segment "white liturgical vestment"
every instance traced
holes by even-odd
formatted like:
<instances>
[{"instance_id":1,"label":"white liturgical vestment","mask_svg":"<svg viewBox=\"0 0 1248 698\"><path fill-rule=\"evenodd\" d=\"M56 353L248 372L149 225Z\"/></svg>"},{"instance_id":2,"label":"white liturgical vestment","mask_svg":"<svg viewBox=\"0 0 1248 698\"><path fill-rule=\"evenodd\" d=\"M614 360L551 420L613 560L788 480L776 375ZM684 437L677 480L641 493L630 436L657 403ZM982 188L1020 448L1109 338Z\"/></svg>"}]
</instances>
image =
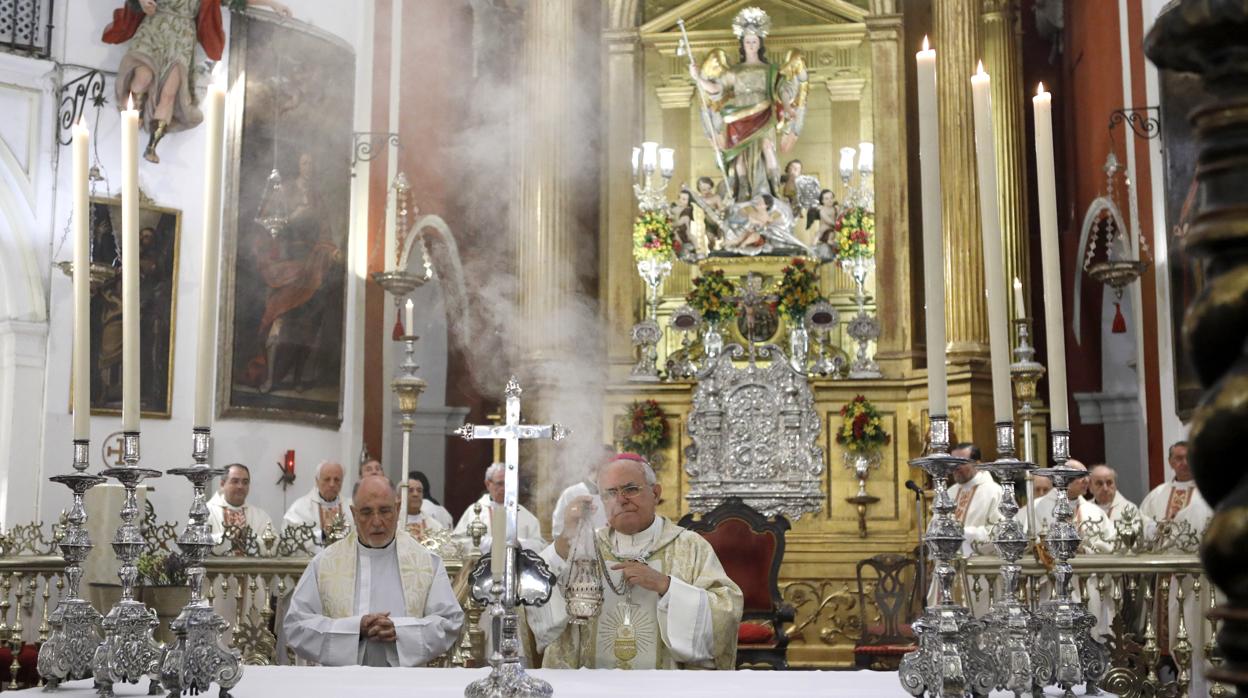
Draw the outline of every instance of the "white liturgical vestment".
<instances>
[{"instance_id":1,"label":"white liturgical vestment","mask_svg":"<svg viewBox=\"0 0 1248 698\"><path fill-rule=\"evenodd\" d=\"M323 540L323 531L332 521L337 514L341 513L345 526L350 529L352 521L349 498L340 496L335 500L331 502L321 497L315 486L310 492L296 500L285 513L283 520L284 526L313 524L318 544Z\"/></svg>"},{"instance_id":2,"label":"white liturgical vestment","mask_svg":"<svg viewBox=\"0 0 1248 698\"><path fill-rule=\"evenodd\" d=\"M542 551L546 544L542 536L539 520L523 505L517 504L517 534L520 546L536 552ZM487 528L481 542L482 552L489 550L492 539L492 507L500 507L504 505L494 503L486 492L477 502L481 505L480 518ZM472 504L464 512L454 530L454 535L468 537L468 525L476 517Z\"/></svg>"},{"instance_id":3,"label":"white liturgical vestment","mask_svg":"<svg viewBox=\"0 0 1248 698\"><path fill-rule=\"evenodd\" d=\"M731 669L736 647L736 636L742 609L742 592L727 576L709 543L698 534L680 527L658 515L648 528L632 536L602 528L596 533L596 545L607 548L603 561L610 579L603 581L603 604L598 617L582 629L570 624L565 601L560 585L568 583L569 563L558 555L553 544L540 553L560 580L547 604L528 611L527 617L539 651L544 651L543 666L549 668L577 668L578 657L594 668L669 669L681 667ZM620 560L639 560L670 577L669 589L664 595L636 586L625 586L620 572L609 568ZM632 658L618 650L621 637L631 637ZM572 649L586 635L593 648Z\"/></svg>"},{"instance_id":4,"label":"white liturgical vestment","mask_svg":"<svg viewBox=\"0 0 1248 698\"><path fill-rule=\"evenodd\" d=\"M250 527L257 540L260 542L266 528L272 525L271 519L268 513L258 507L244 503L243 507L235 507L229 504L221 491L217 491L207 503L210 524L214 543L218 545L224 545L224 534L226 525L235 526L241 528L245 526ZM273 532L276 536L278 532L275 528Z\"/></svg>"},{"instance_id":5,"label":"white liturgical vestment","mask_svg":"<svg viewBox=\"0 0 1248 698\"><path fill-rule=\"evenodd\" d=\"M987 470L979 470L973 478L964 484L956 483L947 491L955 506L954 516L964 527L963 555L996 553L991 542L991 526L1002 518L999 508L1003 490Z\"/></svg>"},{"instance_id":6,"label":"white liturgical vestment","mask_svg":"<svg viewBox=\"0 0 1248 698\"><path fill-rule=\"evenodd\" d=\"M1119 492L1115 492L1115 498L1107 505L1098 505L1107 515L1112 523L1116 523L1122 520L1126 517L1139 523L1140 519L1140 512L1138 507Z\"/></svg>"},{"instance_id":7,"label":"white liturgical vestment","mask_svg":"<svg viewBox=\"0 0 1248 698\"><path fill-rule=\"evenodd\" d=\"M426 498L422 501L421 513L438 521L447 529L453 529L456 524L452 516L446 508Z\"/></svg>"},{"instance_id":8,"label":"white liturgical vestment","mask_svg":"<svg viewBox=\"0 0 1248 698\"><path fill-rule=\"evenodd\" d=\"M458 639L464 616L454 594L442 561L407 534L399 531L389 545L381 548L366 548L353 533L315 556L298 582L283 623L287 642L301 657L328 666L364 665L371 666L422 666L445 653ZM384 642L360 637L361 616L388 611L396 629L396 642Z\"/></svg>"},{"instance_id":9,"label":"white liturgical vestment","mask_svg":"<svg viewBox=\"0 0 1248 698\"><path fill-rule=\"evenodd\" d=\"M1191 526L1196 534L1201 535L1213 512L1196 487L1194 479L1182 482L1176 481L1166 482L1153 489L1140 504L1140 512L1148 522L1169 521L1182 521ZM1154 533L1155 524L1145 534L1151 537Z\"/></svg>"},{"instance_id":10,"label":"white liturgical vestment","mask_svg":"<svg viewBox=\"0 0 1248 698\"><path fill-rule=\"evenodd\" d=\"M565 489L557 500L552 517L552 537L557 538L563 531L566 513L572 501L578 497L587 496L592 497L594 507L594 511L588 520L591 524L594 530L606 526L607 522L604 505L596 489L592 493L587 482L582 481L572 485Z\"/></svg>"}]
</instances>

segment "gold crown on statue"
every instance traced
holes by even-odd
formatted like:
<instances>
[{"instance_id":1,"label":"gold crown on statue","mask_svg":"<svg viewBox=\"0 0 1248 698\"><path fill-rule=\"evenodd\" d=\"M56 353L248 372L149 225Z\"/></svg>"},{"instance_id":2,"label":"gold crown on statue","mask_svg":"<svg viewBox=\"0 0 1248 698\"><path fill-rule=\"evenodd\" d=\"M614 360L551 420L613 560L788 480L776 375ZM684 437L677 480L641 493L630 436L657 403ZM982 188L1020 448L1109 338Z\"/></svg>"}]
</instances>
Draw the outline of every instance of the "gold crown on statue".
<instances>
[{"instance_id":1,"label":"gold crown on statue","mask_svg":"<svg viewBox=\"0 0 1248 698\"><path fill-rule=\"evenodd\" d=\"M733 32L738 39L742 38L747 34L753 34L764 39L770 31L771 20L765 11L757 7L747 7L739 12L733 22Z\"/></svg>"}]
</instances>

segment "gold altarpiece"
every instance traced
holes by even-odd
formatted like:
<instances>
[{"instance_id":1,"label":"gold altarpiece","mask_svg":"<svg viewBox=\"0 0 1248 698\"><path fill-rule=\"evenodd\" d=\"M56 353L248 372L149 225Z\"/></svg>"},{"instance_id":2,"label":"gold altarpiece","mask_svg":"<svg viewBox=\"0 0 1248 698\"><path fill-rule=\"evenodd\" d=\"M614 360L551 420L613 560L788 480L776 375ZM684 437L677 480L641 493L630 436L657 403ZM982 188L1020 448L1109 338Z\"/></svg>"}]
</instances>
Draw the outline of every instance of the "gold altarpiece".
<instances>
[{"instance_id":1,"label":"gold altarpiece","mask_svg":"<svg viewBox=\"0 0 1248 698\"><path fill-rule=\"evenodd\" d=\"M631 254L631 225L637 211L631 187L629 159L633 145L652 139L676 150L676 171L667 194L674 199L680 183L705 175L718 179L713 152L700 127L697 96L688 74L688 58L677 55L680 17L685 21L696 58L715 47L737 56L731 20L746 4L762 7L772 18L772 31L766 40L767 55L781 58L790 47L804 51L811 84L804 131L796 147L780 159L801 158L804 173L817 175L824 186L844 195L836 170L839 148L870 140L876 145L874 187L878 234L876 271L868 281L872 312L877 312L883 330L874 351L886 378L874 380L812 380L825 458L823 511L793 523L780 578L785 599L796 605L801 632L788 647L792 666L850 666L859 615L855 578L857 560L882 552L910 552L918 544L914 499L903 483L923 475L906 464L921 453L926 419L925 371L921 366L922 291L917 232L911 232L907 98L913 52L898 0L784 0L740 2L705 0L609 0L603 39L604 182L600 247L603 309L609 328L610 381L603 416L604 434L614 434L628 404L654 398L668 415L672 444L660 455L658 472L664 491L661 513L674 519L685 513L683 451L691 442L685 427L691 406L691 382L635 383L628 378L636 357L628 329L642 316L645 297ZM867 396L880 408L892 440L867 482L867 492L881 499L866 511L867 537L860 537L858 511L844 500L857 492L857 483L834 439L841 407L859 393ZM972 355L950 362L949 404L956 437L992 444L991 391L986 363ZM852 341L845 334L855 287L846 273L825 264L822 287L841 312L841 327L831 340L852 355ZM659 321L662 326L688 290L697 268L677 261L664 287ZM714 262L732 273L752 271L774 278L787 258L715 258ZM982 305L951 303L949 324L987 325L981 318L962 319L961 314L983 314ZM956 255L971 238L946 232L947 253ZM679 347L680 336L668 331L660 348L660 367L667 352ZM965 182L946 180L946 190L964 188ZM983 21L971 12L972 36ZM1009 2L988 2L998 11ZM784 346L782 322L776 343Z\"/></svg>"}]
</instances>

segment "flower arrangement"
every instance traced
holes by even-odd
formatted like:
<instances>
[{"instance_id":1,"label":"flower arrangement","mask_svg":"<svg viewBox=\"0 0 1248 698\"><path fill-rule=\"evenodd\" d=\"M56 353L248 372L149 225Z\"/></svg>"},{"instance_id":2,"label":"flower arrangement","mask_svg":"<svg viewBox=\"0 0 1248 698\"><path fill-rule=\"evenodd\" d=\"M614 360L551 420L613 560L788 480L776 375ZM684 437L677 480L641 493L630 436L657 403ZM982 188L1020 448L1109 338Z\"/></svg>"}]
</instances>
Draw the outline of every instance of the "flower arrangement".
<instances>
[{"instance_id":1,"label":"flower arrangement","mask_svg":"<svg viewBox=\"0 0 1248 698\"><path fill-rule=\"evenodd\" d=\"M705 272L693 282L692 289L686 294L686 301L699 312L704 320L710 323L715 323L735 316L736 310L728 299L736 293L735 284L727 278L722 270L715 269Z\"/></svg>"},{"instance_id":2,"label":"flower arrangement","mask_svg":"<svg viewBox=\"0 0 1248 698\"><path fill-rule=\"evenodd\" d=\"M670 260L673 255L681 251L681 243L675 236L669 219L664 212L657 211L647 211L637 218L633 227L633 252L636 260L654 260L661 261Z\"/></svg>"},{"instance_id":3,"label":"flower arrangement","mask_svg":"<svg viewBox=\"0 0 1248 698\"><path fill-rule=\"evenodd\" d=\"M876 245L874 213L861 206L851 205L844 208L833 227L834 234L829 241L839 267L845 259L861 257L874 257Z\"/></svg>"},{"instance_id":4,"label":"flower arrangement","mask_svg":"<svg viewBox=\"0 0 1248 698\"><path fill-rule=\"evenodd\" d=\"M637 453L652 460L656 453L670 444L670 434L664 413L660 405L653 399L634 403L628 408L625 417L631 420L628 431L621 440L623 450Z\"/></svg>"},{"instance_id":5,"label":"flower arrangement","mask_svg":"<svg viewBox=\"0 0 1248 698\"><path fill-rule=\"evenodd\" d=\"M783 268L781 279L776 290L778 298L776 309L795 323L802 323L807 308L822 299L818 286L817 265L812 265L802 258L794 258L789 265Z\"/></svg>"},{"instance_id":6,"label":"flower arrangement","mask_svg":"<svg viewBox=\"0 0 1248 698\"><path fill-rule=\"evenodd\" d=\"M881 415L876 407L862 395L857 395L854 399L842 407L840 411L843 422L836 435L836 442L850 452L866 452L878 450L890 442L890 436L883 428Z\"/></svg>"},{"instance_id":7,"label":"flower arrangement","mask_svg":"<svg viewBox=\"0 0 1248 698\"><path fill-rule=\"evenodd\" d=\"M178 586L187 584L186 568L185 562L178 553L159 551L144 551L135 563L140 575L140 582L146 586Z\"/></svg>"}]
</instances>

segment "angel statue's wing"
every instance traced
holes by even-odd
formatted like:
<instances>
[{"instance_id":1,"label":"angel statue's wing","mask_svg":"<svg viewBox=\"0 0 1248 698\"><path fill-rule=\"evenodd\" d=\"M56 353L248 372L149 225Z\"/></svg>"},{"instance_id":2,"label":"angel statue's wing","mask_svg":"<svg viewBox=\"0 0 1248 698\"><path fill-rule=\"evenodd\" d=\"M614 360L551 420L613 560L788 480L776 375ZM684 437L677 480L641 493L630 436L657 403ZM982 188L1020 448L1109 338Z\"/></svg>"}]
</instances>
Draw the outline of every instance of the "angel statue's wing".
<instances>
[{"instance_id":1,"label":"angel statue's wing","mask_svg":"<svg viewBox=\"0 0 1248 698\"><path fill-rule=\"evenodd\" d=\"M802 54L798 49L790 49L786 54L785 59L778 72L775 93L780 106L780 118L776 127L783 140L789 141L791 145L801 133L803 127L809 83L806 67Z\"/></svg>"}]
</instances>

